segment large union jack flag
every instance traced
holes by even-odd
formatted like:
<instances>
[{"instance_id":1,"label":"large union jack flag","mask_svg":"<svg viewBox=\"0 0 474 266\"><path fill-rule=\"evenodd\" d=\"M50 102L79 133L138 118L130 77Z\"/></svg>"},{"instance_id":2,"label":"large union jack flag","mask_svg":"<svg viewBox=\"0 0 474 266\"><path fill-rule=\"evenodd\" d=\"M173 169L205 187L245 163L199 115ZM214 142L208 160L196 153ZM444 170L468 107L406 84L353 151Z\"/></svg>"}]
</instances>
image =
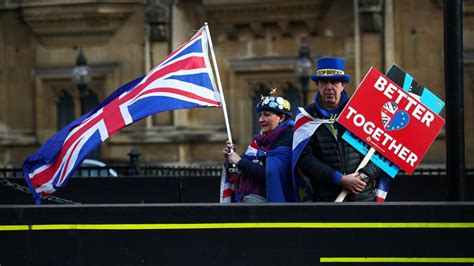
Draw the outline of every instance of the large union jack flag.
<instances>
[{"instance_id":1,"label":"large union jack flag","mask_svg":"<svg viewBox=\"0 0 474 266\"><path fill-rule=\"evenodd\" d=\"M37 203L41 203L41 198L52 194L59 188L65 186L73 173L91 151L120 129L152 114L170 110L191 108L221 106L221 98L216 88L212 70L208 55L208 37L204 26L187 42L170 54L157 66L152 69L146 76L138 78L122 86L93 110L74 121L47 140L39 150L27 158L23 165L24 177Z\"/></svg>"}]
</instances>

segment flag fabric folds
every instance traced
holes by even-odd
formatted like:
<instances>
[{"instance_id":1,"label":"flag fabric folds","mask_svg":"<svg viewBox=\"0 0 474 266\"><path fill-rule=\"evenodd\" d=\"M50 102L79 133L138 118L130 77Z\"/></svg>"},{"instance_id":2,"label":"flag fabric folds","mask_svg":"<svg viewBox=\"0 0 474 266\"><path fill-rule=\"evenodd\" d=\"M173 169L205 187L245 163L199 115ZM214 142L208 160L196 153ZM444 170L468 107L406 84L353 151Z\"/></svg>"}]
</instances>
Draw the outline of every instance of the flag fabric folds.
<instances>
[{"instance_id":1,"label":"flag fabric folds","mask_svg":"<svg viewBox=\"0 0 474 266\"><path fill-rule=\"evenodd\" d=\"M313 201L313 191L311 183L308 177L304 176L297 168L296 165L302 152L307 145L311 137L317 129L320 126L325 123L333 123L333 121L328 119L320 119L312 116L303 108L299 107L299 112L295 120L295 125L293 129L294 131L292 147L292 180L295 191L296 198L295 201L300 202Z\"/></svg>"},{"instance_id":2,"label":"flag fabric folds","mask_svg":"<svg viewBox=\"0 0 474 266\"><path fill-rule=\"evenodd\" d=\"M225 160L222 170L221 178L220 197L220 203L225 203L238 202L240 199L236 199L237 189L238 184L240 180L241 176L236 167L231 167ZM256 158L258 149L259 149L257 142L254 139L247 148L242 157L244 158L251 159ZM230 172L230 167L235 172Z\"/></svg>"},{"instance_id":3,"label":"flag fabric folds","mask_svg":"<svg viewBox=\"0 0 474 266\"><path fill-rule=\"evenodd\" d=\"M389 176L382 171L377 181L375 192L376 195L375 202L384 202L388 193L390 180Z\"/></svg>"},{"instance_id":4,"label":"flag fabric folds","mask_svg":"<svg viewBox=\"0 0 474 266\"><path fill-rule=\"evenodd\" d=\"M41 198L54 193L57 189L65 186L76 169L93 149L102 143L110 136L122 128L150 115L165 111L180 109L221 106L221 98L216 87L212 70L208 55L208 36L203 26L190 40L174 51L148 73L144 76L131 81L118 89L93 110L74 121L58 132L45 142L40 149L28 157L23 165L23 172L27 183L37 203L41 202Z\"/></svg>"},{"instance_id":5,"label":"flag fabric folds","mask_svg":"<svg viewBox=\"0 0 474 266\"><path fill-rule=\"evenodd\" d=\"M290 202L294 201L293 189L291 183L289 175L291 165L288 163L291 159L291 148L288 146L280 146L272 150L265 151L260 148L254 139L245 152L241 157L251 160L255 159L260 160L264 157L266 158L265 169L266 167L266 178L265 182L266 190L266 202ZM238 187L242 177L239 172L234 176L230 176L225 166L223 169L221 178L220 203L242 202L242 195L239 194Z\"/></svg>"}]
</instances>

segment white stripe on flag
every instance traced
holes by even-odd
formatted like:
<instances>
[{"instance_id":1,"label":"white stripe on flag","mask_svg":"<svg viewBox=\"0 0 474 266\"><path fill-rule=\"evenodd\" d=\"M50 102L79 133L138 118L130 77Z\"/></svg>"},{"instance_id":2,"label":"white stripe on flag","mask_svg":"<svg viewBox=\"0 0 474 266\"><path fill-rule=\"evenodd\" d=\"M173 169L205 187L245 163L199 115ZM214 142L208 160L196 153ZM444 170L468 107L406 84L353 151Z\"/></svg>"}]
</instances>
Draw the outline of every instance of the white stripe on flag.
<instances>
[{"instance_id":1,"label":"white stripe on flag","mask_svg":"<svg viewBox=\"0 0 474 266\"><path fill-rule=\"evenodd\" d=\"M376 189L376 195L377 197L385 199L387 195L387 192L379 189Z\"/></svg>"}]
</instances>

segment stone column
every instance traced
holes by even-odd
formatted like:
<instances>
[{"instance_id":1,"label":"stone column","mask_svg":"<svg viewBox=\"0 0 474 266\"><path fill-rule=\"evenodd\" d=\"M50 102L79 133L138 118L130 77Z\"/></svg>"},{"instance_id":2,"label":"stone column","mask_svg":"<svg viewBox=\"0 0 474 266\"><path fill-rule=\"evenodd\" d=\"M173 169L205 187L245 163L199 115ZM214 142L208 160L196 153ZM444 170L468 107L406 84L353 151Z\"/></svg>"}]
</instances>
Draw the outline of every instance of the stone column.
<instances>
[{"instance_id":1,"label":"stone column","mask_svg":"<svg viewBox=\"0 0 474 266\"><path fill-rule=\"evenodd\" d=\"M172 20L173 30L171 34L172 45L171 50L173 50L177 48L187 41L194 34L197 29L192 23L187 15L186 10L186 6L181 6L177 5L173 7L172 14ZM190 125L189 114L190 110L185 109L174 111L174 118L173 116L174 125L177 129L177 134L182 134L179 132ZM189 145L182 141L178 145L178 156L180 164L184 164L189 163L188 160L191 156L189 156Z\"/></svg>"},{"instance_id":2,"label":"stone column","mask_svg":"<svg viewBox=\"0 0 474 266\"><path fill-rule=\"evenodd\" d=\"M393 0L385 0L385 8L384 27L385 35L384 33L385 40L384 38L385 58L385 70L386 68L387 72L391 65L395 62L394 53L394 23L393 4Z\"/></svg>"},{"instance_id":3,"label":"stone column","mask_svg":"<svg viewBox=\"0 0 474 266\"><path fill-rule=\"evenodd\" d=\"M358 0L354 0L353 4L354 12L354 61L355 85L353 86L357 87L360 82L360 58L361 54L360 49L360 32L359 13L359 9L358 5L359 5Z\"/></svg>"}]
</instances>

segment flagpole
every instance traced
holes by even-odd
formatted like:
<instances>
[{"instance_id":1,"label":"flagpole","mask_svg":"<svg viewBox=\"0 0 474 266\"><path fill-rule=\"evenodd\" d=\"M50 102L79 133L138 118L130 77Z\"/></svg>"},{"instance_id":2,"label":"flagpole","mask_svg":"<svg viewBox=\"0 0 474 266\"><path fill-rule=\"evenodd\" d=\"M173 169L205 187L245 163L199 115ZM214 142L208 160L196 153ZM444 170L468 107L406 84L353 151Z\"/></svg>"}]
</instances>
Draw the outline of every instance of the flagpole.
<instances>
[{"instance_id":1,"label":"flagpole","mask_svg":"<svg viewBox=\"0 0 474 266\"><path fill-rule=\"evenodd\" d=\"M212 60L217 78L217 83L219 92L221 96L222 101L222 105L224 116L226 127L228 138L231 144L233 143L231 133L226 104L222 87L219 71L218 69L215 55L212 41L207 21L204 24L209 45L211 53Z\"/></svg>"},{"instance_id":2,"label":"flagpole","mask_svg":"<svg viewBox=\"0 0 474 266\"><path fill-rule=\"evenodd\" d=\"M364 158L357 168L355 172L358 173L360 169L364 167L369 162L375 151L376 150L372 147L371 147L368 152L365 156ZM343 202L348 193L348 191L346 190L342 190L336 199L335 202Z\"/></svg>"}]
</instances>

